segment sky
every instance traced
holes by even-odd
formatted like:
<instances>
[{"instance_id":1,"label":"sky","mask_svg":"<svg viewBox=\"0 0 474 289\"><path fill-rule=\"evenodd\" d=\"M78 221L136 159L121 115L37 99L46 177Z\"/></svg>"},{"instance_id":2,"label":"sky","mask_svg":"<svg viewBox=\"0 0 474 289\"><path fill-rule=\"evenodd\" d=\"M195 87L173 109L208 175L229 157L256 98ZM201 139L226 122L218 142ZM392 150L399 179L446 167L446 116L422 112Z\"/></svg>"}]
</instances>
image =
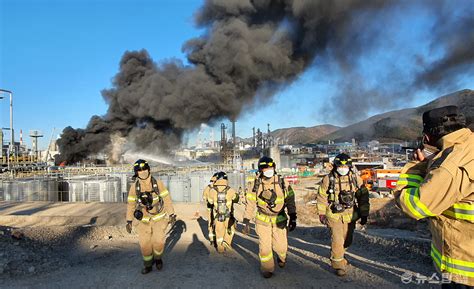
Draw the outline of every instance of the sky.
<instances>
[{"instance_id":1,"label":"sky","mask_svg":"<svg viewBox=\"0 0 474 289\"><path fill-rule=\"evenodd\" d=\"M91 116L105 114L107 106L101 95L101 90L111 87L111 80L118 70L119 61L125 51L146 48L154 60L173 58L186 60L181 48L184 41L202 34L194 25L193 16L203 2L196 0L161 0L157 1L127 0L0 0L0 88L13 91L15 140L19 140L19 129L23 130L23 139L30 144L29 130L39 130L45 135L40 141L40 148L45 148L55 127L55 137L67 126L82 128L86 126ZM348 121L336 118L328 119L320 113L326 106L325 100L338 90L335 76L325 74L322 68L315 67L310 69L296 81L276 94L272 101L250 107L237 120L237 136L250 137L252 126L266 130L266 124L271 123L271 129L298 126L311 126L327 123L346 126ZM400 108L421 105L449 91L421 92L404 103L399 104ZM387 59L381 56L365 59L371 68L366 75L375 75L387 65ZM0 126L9 127L9 103L4 98L0 103ZM417 39L418 35L416 27L406 27L411 31L402 37ZM458 88L474 88L472 79L464 79ZM370 110L370 116L396 107L383 107ZM420 15L418 22L420 30L426 21ZM215 125L215 139L219 136L219 121ZM413 49L424 49L417 46L417 41L410 41ZM194 143L195 135L194 131L187 138ZM4 137L9 140L9 132Z\"/></svg>"}]
</instances>

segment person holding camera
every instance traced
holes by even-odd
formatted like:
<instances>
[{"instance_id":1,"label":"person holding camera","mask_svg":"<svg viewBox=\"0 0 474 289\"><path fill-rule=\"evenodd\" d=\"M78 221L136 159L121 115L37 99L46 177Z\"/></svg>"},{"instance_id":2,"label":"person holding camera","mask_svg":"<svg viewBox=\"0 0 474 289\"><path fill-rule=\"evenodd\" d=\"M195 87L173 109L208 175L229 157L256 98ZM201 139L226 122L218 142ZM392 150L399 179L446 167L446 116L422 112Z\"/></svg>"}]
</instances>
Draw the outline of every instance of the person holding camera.
<instances>
[{"instance_id":1,"label":"person holding camera","mask_svg":"<svg viewBox=\"0 0 474 289\"><path fill-rule=\"evenodd\" d=\"M458 107L450 105L429 110L423 113L422 117L423 127L423 149L416 149L414 156L414 160L406 164L398 181L395 199L401 210L411 218L418 220L423 219L428 219L432 239L430 255L438 272L449 281L442 284L441 288L474 288L474 252L473 248L474 232L474 134L467 126L467 119Z\"/></svg>"},{"instance_id":2,"label":"person holding camera","mask_svg":"<svg viewBox=\"0 0 474 289\"><path fill-rule=\"evenodd\" d=\"M317 196L317 205L320 222L331 229L331 264L337 275L342 276L346 275L347 260L344 258L345 250L351 245L356 222L360 218L360 225L366 225L370 208L368 191L365 187L361 178L352 168L352 158L348 155L343 153L336 156L333 163L333 168L329 174L324 177L320 186Z\"/></svg>"},{"instance_id":3,"label":"person holding camera","mask_svg":"<svg viewBox=\"0 0 474 289\"><path fill-rule=\"evenodd\" d=\"M132 233L132 221L134 217L138 222L136 228L138 235L140 247L144 263L144 267L140 273L145 274L150 273L155 262L157 270L161 270L163 266L162 257L165 245L166 228L170 222L172 226L176 221L176 217L169 192L160 180L156 180L150 173L150 166L145 160L139 159L134 164L134 176L135 182L131 185L127 200L126 229L128 233Z\"/></svg>"}]
</instances>

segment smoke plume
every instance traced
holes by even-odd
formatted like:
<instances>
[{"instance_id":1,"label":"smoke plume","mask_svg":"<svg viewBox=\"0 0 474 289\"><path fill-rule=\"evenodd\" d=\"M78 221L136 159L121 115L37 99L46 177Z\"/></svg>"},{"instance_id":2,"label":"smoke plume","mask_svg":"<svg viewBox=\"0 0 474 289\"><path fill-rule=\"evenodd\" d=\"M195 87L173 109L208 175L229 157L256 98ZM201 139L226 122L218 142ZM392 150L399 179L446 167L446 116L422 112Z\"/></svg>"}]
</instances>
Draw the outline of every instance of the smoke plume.
<instances>
[{"instance_id":1,"label":"smoke plume","mask_svg":"<svg viewBox=\"0 0 474 289\"><path fill-rule=\"evenodd\" d=\"M430 45L442 53L437 59L420 59L410 75L400 74L397 84L412 89L455 80L468 67L472 70L473 52L472 12L468 9L470 1L420 1L415 4L400 1L362 0L327 1L323 0L207 0L196 15L196 25L206 30L202 36L187 41L183 46L189 65L176 60L155 62L146 50L125 52L120 63L120 70L114 78L110 89L103 90L102 94L109 106L106 114L101 117L93 116L85 129L65 128L59 142L62 159L71 162L76 162L103 151L117 150L111 146L111 137L121 136L138 148L149 152L170 150L180 143L184 132L198 128L201 123L211 123L223 118L236 119L244 109L257 102L268 101L280 89L292 82L309 67L314 65L331 72L337 71L341 76L341 91L329 100L328 105L335 113L344 112L346 118L366 114L373 105L394 104L393 100L386 99L390 86L380 90L387 83L375 84L368 82L359 70L361 58L390 44L385 19L392 15L403 15L404 10L422 9L433 15L433 35ZM383 76L390 80L401 68L395 65ZM451 2L456 2L456 11L451 14L446 8ZM354 106L359 108L357 115L345 112L354 111Z\"/></svg>"}]
</instances>

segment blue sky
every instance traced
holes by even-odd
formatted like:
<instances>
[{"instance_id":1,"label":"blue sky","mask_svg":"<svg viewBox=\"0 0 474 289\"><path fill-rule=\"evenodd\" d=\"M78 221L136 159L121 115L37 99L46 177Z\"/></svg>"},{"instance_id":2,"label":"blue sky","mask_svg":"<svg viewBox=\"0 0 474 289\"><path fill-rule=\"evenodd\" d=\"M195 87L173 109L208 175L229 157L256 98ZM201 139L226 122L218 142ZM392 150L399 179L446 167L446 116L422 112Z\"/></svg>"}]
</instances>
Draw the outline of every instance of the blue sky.
<instances>
[{"instance_id":1,"label":"blue sky","mask_svg":"<svg viewBox=\"0 0 474 289\"><path fill-rule=\"evenodd\" d=\"M103 115L107 108L100 93L102 89L110 87L110 81L117 71L119 62L124 51L145 48L156 61L173 57L185 59L180 48L185 41L201 33L193 25L193 15L203 1L181 0L164 0L154 1L132 0L0 0L0 87L14 91L14 111L16 140L22 128L25 141L31 142L27 135L29 130L37 129L42 131L46 137L39 143L44 147L49 140L51 131L55 126L57 135L65 126L84 127L93 114ZM295 126L311 126L328 122L318 113L324 104L321 100L334 94L337 88L333 79L319 69L313 68L288 87L276 95L271 103L257 106L242 115L238 122L237 135L250 136L253 125L265 129L268 122L272 124L272 129ZM405 107L422 104L440 95L426 92L401 105ZM5 127L9 126L8 102L0 99L0 126ZM371 73L376 74L389 59L379 60ZM472 82L465 80L461 88L473 88ZM416 29L406 37L417 38ZM333 118L330 122L339 125L344 124ZM375 110L370 113L378 113L385 109Z\"/></svg>"}]
</instances>

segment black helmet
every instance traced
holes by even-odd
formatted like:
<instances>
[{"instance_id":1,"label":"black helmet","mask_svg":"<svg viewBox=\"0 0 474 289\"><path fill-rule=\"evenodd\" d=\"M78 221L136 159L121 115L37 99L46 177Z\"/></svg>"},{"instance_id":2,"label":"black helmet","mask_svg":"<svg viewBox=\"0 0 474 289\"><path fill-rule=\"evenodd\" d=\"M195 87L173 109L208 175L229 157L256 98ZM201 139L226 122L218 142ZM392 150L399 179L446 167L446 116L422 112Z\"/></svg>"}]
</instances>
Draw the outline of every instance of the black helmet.
<instances>
[{"instance_id":1,"label":"black helmet","mask_svg":"<svg viewBox=\"0 0 474 289\"><path fill-rule=\"evenodd\" d=\"M464 115L460 112L458 106L448 106L437 108L424 112L422 117L423 125L423 132L431 134L433 136L441 137L452 132L462 128L466 128L466 119Z\"/></svg>"},{"instance_id":2,"label":"black helmet","mask_svg":"<svg viewBox=\"0 0 474 289\"><path fill-rule=\"evenodd\" d=\"M336 156L334 160L334 164L336 167L344 165L346 165L350 167L352 167L352 160L350 156L344 153L341 153Z\"/></svg>"},{"instance_id":3,"label":"black helmet","mask_svg":"<svg viewBox=\"0 0 474 289\"><path fill-rule=\"evenodd\" d=\"M138 171L150 170L150 167L146 160L138 159L134 164L134 171L136 175Z\"/></svg>"},{"instance_id":4,"label":"black helmet","mask_svg":"<svg viewBox=\"0 0 474 289\"><path fill-rule=\"evenodd\" d=\"M222 172L219 172L215 174L216 178L216 180L222 179L227 180L228 178L226 173L221 171Z\"/></svg>"},{"instance_id":5,"label":"black helmet","mask_svg":"<svg viewBox=\"0 0 474 289\"><path fill-rule=\"evenodd\" d=\"M272 158L265 156L263 156L263 157L259 159L258 164L258 170L261 171L265 168L271 167L275 168L275 164Z\"/></svg>"},{"instance_id":6,"label":"black helmet","mask_svg":"<svg viewBox=\"0 0 474 289\"><path fill-rule=\"evenodd\" d=\"M210 178L210 182L214 182L218 179L217 178L218 173L214 173L212 177Z\"/></svg>"}]
</instances>

